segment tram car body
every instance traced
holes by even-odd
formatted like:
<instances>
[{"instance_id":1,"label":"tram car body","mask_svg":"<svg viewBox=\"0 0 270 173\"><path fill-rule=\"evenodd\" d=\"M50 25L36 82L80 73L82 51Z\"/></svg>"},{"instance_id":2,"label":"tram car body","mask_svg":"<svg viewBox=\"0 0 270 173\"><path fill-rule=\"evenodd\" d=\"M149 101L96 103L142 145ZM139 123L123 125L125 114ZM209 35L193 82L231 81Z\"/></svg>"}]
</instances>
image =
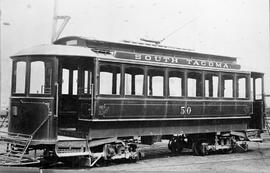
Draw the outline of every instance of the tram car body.
<instances>
[{"instance_id":1,"label":"tram car body","mask_svg":"<svg viewBox=\"0 0 270 173\"><path fill-rule=\"evenodd\" d=\"M263 73L241 71L236 58L199 53L193 51L165 46L139 43L126 41L117 43L71 36L58 39L51 45L42 45L21 51L11 57L13 62L12 75L12 89L10 101L10 109L8 134L22 134L33 135L27 148L53 150L60 140L59 135L77 139L84 139L91 142L100 141L100 145L105 145L107 139L129 139L140 136L142 143L152 144L158 137L170 139L177 139L172 136L184 136L193 141L201 135L214 141L216 135L225 133L242 135L249 129L257 129L262 130L264 126L264 120ZM170 142L169 149L173 148Z\"/></svg>"}]
</instances>

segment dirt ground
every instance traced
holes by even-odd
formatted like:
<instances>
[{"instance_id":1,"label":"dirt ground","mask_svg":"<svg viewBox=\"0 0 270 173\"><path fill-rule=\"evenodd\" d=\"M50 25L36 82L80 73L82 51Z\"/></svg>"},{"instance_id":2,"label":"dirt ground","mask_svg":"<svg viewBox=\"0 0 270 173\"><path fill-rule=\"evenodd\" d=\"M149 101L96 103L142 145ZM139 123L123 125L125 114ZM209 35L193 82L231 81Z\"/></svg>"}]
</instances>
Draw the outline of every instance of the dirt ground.
<instances>
[{"instance_id":1,"label":"dirt ground","mask_svg":"<svg viewBox=\"0 0 270 173\"><path fill-rule=\"evenodd\" d=\"M242 173L246 172L255 173L266 173L270 172L270 138L268 134L264 134L263 138L265 139L263 143L255 143L249 142L249 148L248 152L243 153L221 154L213 154L206 156L195 156L188 150L187 150L180 154L174 155L168 150L167 145L167 141L163 141L155 144L151 146L145 146L147 145L140 146L145 155L143 159L135 163L115 163L108 166L90 168L78 169L73 169L59 168L49 169L27 168L13 168L11 169L0 167L0 172L40 172L45 173L58 172L65 173L78 172L82 173L87 172L128 172L132 171L139 172L154 172L161 171L166 172L170 171L183 172L215 172Z\"/></svg>"},{"instance_id":2,"label":"dirt ground","mask_svg":"<svg viewBox=\"0 0 270 173\"><path fill-rule=\"evenodd\" d=\"M270 141L266 140L265 142L261 143L253 143L249 142L249 148L248 152L244 153L220 154L213 154L206 156L194 156L191 152L187 151L181 154L177 155L172 155L167 148L167 143L164 141L160 143L157 143L150 147L144 148L145 154L146 155L144 159L135 163L125 164L121 164L98 168L92 168L92 171L154 171L163 171L192 172L226 172L230 173L234 172L250 172L254 173L261 172L270 172Z\"/></svg>"}]
</instances>

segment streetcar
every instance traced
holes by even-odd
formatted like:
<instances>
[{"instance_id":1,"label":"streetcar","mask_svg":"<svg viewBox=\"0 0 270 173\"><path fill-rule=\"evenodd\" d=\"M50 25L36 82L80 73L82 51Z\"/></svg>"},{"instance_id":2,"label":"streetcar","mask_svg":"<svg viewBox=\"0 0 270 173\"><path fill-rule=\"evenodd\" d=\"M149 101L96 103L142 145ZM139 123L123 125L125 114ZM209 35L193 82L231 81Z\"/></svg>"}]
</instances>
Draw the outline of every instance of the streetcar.
<instances>
[{"instance_id":1,"label":"streetcar","mask_svg":"<svg viewBox=\"0 0 270 173\"><path fill-rule=\"evenodd\" d=\"M231 154L235 149L248 150L247 141L261 141L260 134L264 128L264 73L243 71L237 62L237 58L232 57L200 53L190 50L156 44L129 41L113 42L91 39L75 36L59 38L52 45L39 45L19 52L11 57L12 61L12 80L8 132L1 131L1 142L6 144L5 150L0 157L0 165L23 165L39 163L47 164L61 162L83 163L89 166L93 166L101 160L105 161L121 159L137 160L141 155L137 146L138 143L150 145L163 139L169 140L168 147L173 153L179 153L185 148L191 149L195 155L206 155L211 152L220 151ZM43 154L37 156L36 151Z\"/></svg>"}]
</instances>

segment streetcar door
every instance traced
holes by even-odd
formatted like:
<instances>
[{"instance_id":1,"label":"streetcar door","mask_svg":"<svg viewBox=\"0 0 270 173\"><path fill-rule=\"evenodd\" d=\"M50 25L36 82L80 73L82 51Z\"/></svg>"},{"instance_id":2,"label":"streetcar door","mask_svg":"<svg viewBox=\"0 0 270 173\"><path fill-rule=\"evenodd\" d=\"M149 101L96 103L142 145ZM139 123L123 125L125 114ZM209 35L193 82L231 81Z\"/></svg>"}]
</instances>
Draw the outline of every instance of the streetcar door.
<instances>
[{"instance_id":1,"label":"streetcar door","mask_svg":"<svg viewBox=\"0 0 270 173\"><path fill-rule=\"evenodd\" d=\"M77 90L78 72L78 68L76 63L71 63L63 61L60 61L59 66L59 98L58 123L58 127L61 129L65 128L66 129L70 129L76 130L77 120L78 114L77 116L78 108L78 94Z\"/></svg>"},{"instance_id":2,"label":"streetcar door","mask_svg":"<svg viewBox=\"0 0 270 173\"><path fill-rule=\"evenodd\" d=\"M263 85L264 83L263 79L263 75L262 73L258 73L252 72L251 75L252 86L253 112L250 123L250 127L248 128L257 129L263 129L264 125L264 109L265 111L264 104L264 89Z\"/></svg>"},{"instance_id":3,"label":"streetcar door","mask_svg":"<svg viewBox=\"0 0 270 173\"><path fill-rule=\"evenodd\" d=\"M77 130L78 119L87 119L91 118L91 114L93 105L92 101L93 99L91 94L93 86L93 59L81 57L74 57L70 58L66 57L61 57L59 61L59 81L58 79L59 87L58 122L58 126L60 130Z\"/></svg>"}]
</instances>

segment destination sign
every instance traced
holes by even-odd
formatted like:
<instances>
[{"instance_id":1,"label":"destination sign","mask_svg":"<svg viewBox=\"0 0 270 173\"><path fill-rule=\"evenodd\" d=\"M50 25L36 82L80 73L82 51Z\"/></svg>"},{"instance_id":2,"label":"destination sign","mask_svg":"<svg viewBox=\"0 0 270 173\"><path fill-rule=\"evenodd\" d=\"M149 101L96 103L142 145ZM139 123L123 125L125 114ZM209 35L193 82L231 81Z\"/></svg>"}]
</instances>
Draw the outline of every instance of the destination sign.
<instances>
[{"instance_id":1,"label":"destination sign","mask_svg":"<svg viewBox=\"0 0 270 173\"><path fill-rule=\"evenodd\" d=\"M116 52L115 55L116 58L132 60L135 60L147 62L154 62L159 63L157 62L164 63L173 64L186 65L202 67L208 67L224 69L240 69L240 65L236 64L218 61L211 61L207 60L193 59L192 57L188 58L173 57L167 56L154 55L148 54L144 54L121 52Z\"/></svg>"}]
</instances>

